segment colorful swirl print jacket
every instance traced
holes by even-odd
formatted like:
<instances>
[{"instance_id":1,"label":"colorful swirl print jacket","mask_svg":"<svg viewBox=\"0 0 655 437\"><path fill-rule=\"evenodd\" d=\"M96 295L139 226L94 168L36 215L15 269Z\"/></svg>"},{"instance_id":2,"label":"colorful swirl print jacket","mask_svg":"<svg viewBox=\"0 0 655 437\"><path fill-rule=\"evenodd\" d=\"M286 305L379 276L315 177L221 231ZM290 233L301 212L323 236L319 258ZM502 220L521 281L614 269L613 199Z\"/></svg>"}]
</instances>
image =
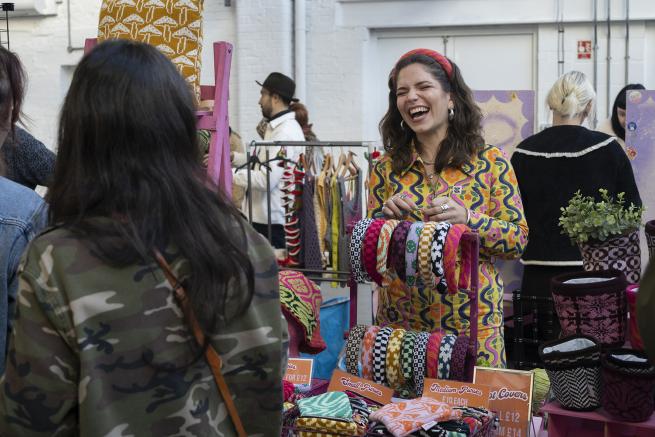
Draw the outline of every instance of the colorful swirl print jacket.
<instances>
[{"instance_id":1,"label":"colorful swirl print jacket","mask_svg":"<svg viewBox=\"0 0 655 437\"><path fill-rule=\"evenodd\" d=\"M56 228L34 239L21 266L17 318L10 342L7 369L0 387L0 436L84 436L200 436L204 437L235 436L234 428L204 356L195 361L195 340L174 297L172 289L156 262L120 268L110 267L94 256L87 245L66 229ZM286 365L287 329L281 314L276 261L268 243L247 224L245 245L254 268L254 296L250 307L212 337L212 343L222 357L224 375L248 435L280 436L282 414L282 378ZM170 250L164 254L180 281L189 276L189 263Z\"/></svg>"},{"instance_id":2,"label":"colorful swirl print jacket","mask_svg":"<svg viewBox=\"0 0 655 437\"><path fill-rule=\"evenodd\" d=\"M439 196L448 196L471 211L468 226L480 235L478 363L504 368L506 364L502 330L503 322L503 282L494 265L494 258L513 259L519 258L525 249L528 238L528 231L516 178L510 163L498 148L488 145L481 148L477 155L460 169L447 168L442 171L434 184L428 184L424 165L418 154L414 153L411 165L399 175L393 172L391 158L387 154L374 164L370 180L370 193L368 203L368 217L381 211L385 201L395 194L404 193L420 207L426 207L433 198ZM461 291L454 295L441 295L433 288L411 287L396 277L388 287L381 287L377 315L377 323L427 331L442 329L452 332L469 328L469 308L467 295ZM410 214L409 221L423 220L422 216Z\"/></svg>"}]
</instances>

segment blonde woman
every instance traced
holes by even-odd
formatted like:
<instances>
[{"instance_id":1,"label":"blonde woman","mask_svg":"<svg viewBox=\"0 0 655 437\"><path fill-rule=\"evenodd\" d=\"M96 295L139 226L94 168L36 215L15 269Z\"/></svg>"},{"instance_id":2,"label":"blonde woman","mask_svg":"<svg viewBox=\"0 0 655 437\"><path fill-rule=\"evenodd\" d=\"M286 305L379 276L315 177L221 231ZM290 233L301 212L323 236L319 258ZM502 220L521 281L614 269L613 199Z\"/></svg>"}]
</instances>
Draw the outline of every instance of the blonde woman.
<instances>
[{"instance_id":1,"label":"blonde woman","mask_svg":"<svg viewBox=\"0 0 655 437\"><path fill-rule=\"evenodd\" d=\"M642 205L629 160L615 139L606 134L590 130L582 126L585 120L593 114L596 96L594 89L584 73L572 71L561 76L552 87L547 96L547 103L552 112L553 126L523 141L517 148L511 160L517 176L530 233L530 240L520 261L525 265L521 291L526 295L550 296L549 284L552 277L559 274L583 269L580 252L559 229L558 222L561 207L565 206L577 190L581 190L582 194L598 197L600 188L606 188L612 197L621 192L626 192L626 202ZM557 335L559 328L555 327L553 335Z\"/></svg>"}]
</instances>

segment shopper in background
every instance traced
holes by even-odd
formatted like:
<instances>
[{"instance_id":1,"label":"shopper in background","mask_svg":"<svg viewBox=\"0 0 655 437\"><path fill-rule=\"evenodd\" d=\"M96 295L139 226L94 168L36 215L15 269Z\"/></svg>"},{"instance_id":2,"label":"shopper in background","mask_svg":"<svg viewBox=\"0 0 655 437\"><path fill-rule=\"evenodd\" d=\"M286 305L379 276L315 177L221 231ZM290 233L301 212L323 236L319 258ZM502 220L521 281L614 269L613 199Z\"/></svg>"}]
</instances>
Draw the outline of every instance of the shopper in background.
<instances>
[{"instance_id":1,"label":"shopper in background","mask_svg":"<svg viewBox=\"0 0 655 437\"><path fill-rule=\"evenodd\" d=\"M274 161L269 164L270 170L270 192L267 187L267 167L258 164L252 166L250 186L248 180L247 170L242 168L234 172L233 185L249 189L248 195L252 197L252 219L254 228L263 235L268 236L268 204L267 199L270 195L270 218L272 234L272 246L278 250L278 258L286 258L284 251L286 246L284 226L285 220L285 213L282 203L282 187L283 163L279 161ZM298 100L294 98L295 90L295 81L281 73L273 72L261 83L257 82L261 87L259 103L264 118L268 120L265 130L263 139L267 142L282 141L304 141L305 137L302 129L296 120L295 114L290 108L291 103ZM268 147L269 159L280 157L296 161L299 154L298 148ZM232 160L233 166L238 167L243 166L247 160L245 153L232 153ZM263 146L253 151L261 163L266 161L266 150Z\"/></svg>"},{"instance_id":2,"label":"shopper in background","mask_svg":"<svg viewBox=\"0 0 655 437\"><path fill-rule=\"evenodd\" d=\"M404 54L392 69L389 79L389 107L380 124L380 128L387 153L374 164L371 176L368 215L372 217L381 211L387 219L447 221L453 224L465 224L480 235L478 363L494 367L506 367L503 333L503 284L491 258L497 257L509 259L520 257L527 242L528 231L513 170L509 162L498 148L485 144L481 134L481 113L457 66L447 58L433 50L417 49ZM420 288L395 279L390 286L379 289L380 301L377 312L377 323L428 331L438 330L443 324L448 329L462 329L466 324L469 311L467 294L461 291L454 294L440 294L432 287Z\"/></svg>"},{"instance_id":3,"label":"shopper in background","mask_svg":"<svg viewBox=\"0 0 655 437\"><path fill-rule=\"evenodd\" d=\"M640 84L628 84L619 91L613 104L611 117L600 124L597 130L612 136L616 137L617 141L626 152L628 152L625 142L626 132L625 133L626 123L626 95L629 90L642 90L646 88Z\"/></svg>"},{"instance_id":4,"label":"shopper in background","mask_svg":"<svg viewBox=\"0 0 655 437\"><path fill-rule=\"evenodd\" d=\"M583 195L599 198L599 188L605 188L613 198L619 193L625 192L626 204L642 205L629 160L615 139L606 134L590 130L580 125L593 114L596 95L593 87L583 72L571 71L561 76L552 87L547 96L547 104L553 112L553 126L526 139L517 146L511 160L516 173L530 231L530 241L521 259L524 267L521 289L523 295L545 297L550 297L550 281L553 276L582 270L582 259L579 251L562 232L558 224L562 209L579 189ZM543 341L559 335L558 320L553 316L554 330L549 333L545 331ZM542 324L542 332L547 328ZM542 313L540 320L545 321Z\"/></svg>"},{"instance_id":5,"label":"shopper in background","mask_svg":"<svg viewBox=\"0 0 655 437\"><path fill-rule=\"evenodd\" d=\"M118 39L100 44L79 63L62 109L59 132L59 158L49 193L51 230L34 239L21 266L17 321L11 336L8 363L0 392L0 436L41 436L170 435L235 436L235 427L203 353L206 347L213 348L223 357L221 370L248 435L279 435L281 426L282 378L286 365L286 330L281 321L276 262L269 244L247 224L216 187L210 187L198 157L195 106L189 87L171 62L151 45ZM207 343L198 345L189 326L195 318ZM168 280L163 271L168 264L176 278Z\"/></svg>"},{"instance_id":6,"label":"shopper in background","mask_svg":"<svg viewBox=\"0 0 655 437\"><path fill-rule=\"evenodd\" d=\"M47 209L42 199L34 191L6 178L5 149L7 145L6 139L12 136L16 128L15 124L20 119L24 90L23 71L19 60L16 55L0 46L0 375L4 372L6 357L7 338L10 331L14 315L18 285L18 277L17 272L19 261L30 240L45 227L47 216Z\"/></svg>"},{"instance_id":7,"label":"shopper in background","mask_svg":"<svg viewBox=\"0 0 655 437\"><path fill-rule=\"evenodd\" d=\"M55 154L23 129L17 126L20 118L26 78L23 68L17 56L0 45L0 62L4 68L6 82L0 92L13 96L13 108L10 112L10 129L3 131L0 140L0 158L5 162L5 176L14 181L31 189L39 185L47 186L54 171L55 159Z\"/></svg>"}]
</instances>

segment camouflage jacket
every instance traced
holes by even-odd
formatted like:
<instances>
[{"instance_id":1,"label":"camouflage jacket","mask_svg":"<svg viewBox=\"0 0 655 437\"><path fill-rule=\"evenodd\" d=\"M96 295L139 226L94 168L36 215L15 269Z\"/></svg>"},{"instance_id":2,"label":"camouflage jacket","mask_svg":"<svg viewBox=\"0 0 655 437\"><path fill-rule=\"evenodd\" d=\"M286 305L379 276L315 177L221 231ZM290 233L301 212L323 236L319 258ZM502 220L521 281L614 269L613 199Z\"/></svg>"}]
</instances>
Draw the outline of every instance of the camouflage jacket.
<instances>
[{"instance_id":1,"label":"camouflage jacket","mask_svg":"<svg viewBox=\"0 0 655 437\"><path fill-rule=\"evenodd\" d=\"M89 247L67 230L56 228L33 240L21 264L17 316L9 347L7 369L0 383L0 436L15 437L42 436L136 436L231 436L237 435L204 357L189 366L195 356L190 344L194 341L170 287L157 263L120 268L110 267L93 255ZM276 261L266 240L246 225L248 250L255 272L255 294L248 310L212 337L212 343L222 357L224 375L248 435L279 436L282 416L282 377L286 365L287 329L280 310ZM188 277L188 262L172 253L164 253L178 278Z\"/></svg>"}]
</instances>

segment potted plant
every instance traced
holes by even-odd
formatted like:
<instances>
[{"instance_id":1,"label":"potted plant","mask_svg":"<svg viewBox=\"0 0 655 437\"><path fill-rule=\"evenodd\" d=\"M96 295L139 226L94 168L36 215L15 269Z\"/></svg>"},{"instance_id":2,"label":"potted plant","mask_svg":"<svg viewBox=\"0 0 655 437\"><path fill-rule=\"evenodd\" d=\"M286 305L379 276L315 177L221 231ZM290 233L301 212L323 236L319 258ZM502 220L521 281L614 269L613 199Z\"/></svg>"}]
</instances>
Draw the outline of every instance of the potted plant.
<instances>
[{"instance_id":1,"label":"potted plant","mask_svg":"<svg viewBox=\"0 0 655 437\"><path fill-rule=\"evenodd\" d=\"M578 190L565 208L561 208L562 213L559 222L563 234L568 235L572 242L579 246L583 260L584 269L588 271L615 268L623 272L629 283L639 283L641 271L641 257L639 241L639 228L644 207L638 207L633 204L626 206L624 197L625 193L618 194L616 198L610 197L606 189L600 189L600 202L591 196L583 196Z\"/></svg>"}]
</instances>

